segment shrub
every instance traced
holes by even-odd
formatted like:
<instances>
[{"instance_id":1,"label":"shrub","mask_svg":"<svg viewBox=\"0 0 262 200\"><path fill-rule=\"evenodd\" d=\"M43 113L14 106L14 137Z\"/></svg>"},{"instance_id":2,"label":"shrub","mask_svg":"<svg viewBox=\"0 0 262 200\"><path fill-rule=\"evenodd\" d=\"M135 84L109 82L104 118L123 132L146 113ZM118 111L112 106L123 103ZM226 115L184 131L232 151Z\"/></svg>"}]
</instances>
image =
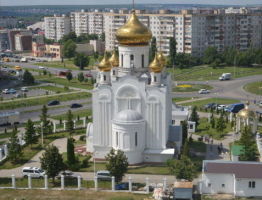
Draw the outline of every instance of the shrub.
<instances>
[{"instance_id":1,"label":"shrub","mask_svg":"<svg viewBox=\"0 0 262 200\"><path fill-rule=\"evenodd\" d=\"M91 165L90 164L91 155L88 155L82 162L82 163L81 167L83 168L87 168Z\"/></svg>"},{"instance_id":2,"label":"shrub","mask_svg":"<svg viewBox=\"0 0 262 200\"><path fill-rule=\"evenodd\" d=\"M86 140L86 136L85 135L81 135L79 139L81 141L85 141Z\"/></svg>"}]
</instances>

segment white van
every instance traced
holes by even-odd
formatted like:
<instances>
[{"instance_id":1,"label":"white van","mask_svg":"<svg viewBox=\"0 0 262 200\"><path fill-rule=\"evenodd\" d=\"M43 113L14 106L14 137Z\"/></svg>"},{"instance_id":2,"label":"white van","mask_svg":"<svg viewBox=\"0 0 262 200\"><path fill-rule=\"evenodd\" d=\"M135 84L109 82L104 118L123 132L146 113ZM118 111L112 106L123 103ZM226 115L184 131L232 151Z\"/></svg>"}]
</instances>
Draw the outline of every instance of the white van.
<instances>
[{"instance_id":1,"label":"white van","mask_svg":"<svg viewBox=\"0 0 262 200\"><path fill-rule=\"evenodd\" d=\"M96 175L98 179L98 180L102 180L109 181L112 179L110 175L110 172L105 170L100 170L102 171L97 171Z\"/></svg>"},{"instance_id":2,"label":"white van","mask_svg":"<svg viewBox=\"0 0 262 200\"><path fill-rule=\"evenodd\" d=\"M33 178L43 178L45 174L45 173L42 169L35 167L25 167L22 169L22 173L23 177L28 177L29 175Z\"/></svg>"}]
</instances>

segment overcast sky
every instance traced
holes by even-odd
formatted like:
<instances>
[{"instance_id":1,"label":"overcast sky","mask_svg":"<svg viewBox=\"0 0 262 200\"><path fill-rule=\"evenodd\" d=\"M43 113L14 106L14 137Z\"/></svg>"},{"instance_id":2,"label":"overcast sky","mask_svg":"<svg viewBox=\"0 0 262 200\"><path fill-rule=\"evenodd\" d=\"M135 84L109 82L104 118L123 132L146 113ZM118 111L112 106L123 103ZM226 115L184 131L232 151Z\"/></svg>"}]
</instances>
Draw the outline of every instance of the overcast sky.
<instances>
[{"instance_id":1,"label":"overcast sky","mask_svg":"<svg viewBox=\"0 0 262 200\"><path fill-rule=\"evenodd\" d=\"M5 5L83 5L92 4L90 5L99 4L125 4L130 3L133 1L131 0L0 0L0 5L4 6ZM228 4L232 5L233 4L237 5L256 4L262 4L262 0L160 0L162 1L156 0L136 0L136 3L168 3L189 4L214 4L218 5L222 4L224 5Z\"/></svg>"}]
</instances>

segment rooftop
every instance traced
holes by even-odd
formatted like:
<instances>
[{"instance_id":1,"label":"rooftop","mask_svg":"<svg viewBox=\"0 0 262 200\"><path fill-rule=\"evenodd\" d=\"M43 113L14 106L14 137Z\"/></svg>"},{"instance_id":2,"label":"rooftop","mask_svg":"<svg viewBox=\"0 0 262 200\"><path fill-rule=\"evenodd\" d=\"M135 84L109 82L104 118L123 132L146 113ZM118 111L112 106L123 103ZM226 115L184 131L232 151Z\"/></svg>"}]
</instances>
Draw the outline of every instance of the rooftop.
<instances>
[{"instance_id":1,"label":"rooftop","mask_svg":"<svg viewBox=\"0 0 262 200\"><path fill-rule=\"evenodd\" d=\"M174 188L193 188L193 182L188 182L182 181L180 182L175 182L174 184Z\"/></svg>"}]
</instances>

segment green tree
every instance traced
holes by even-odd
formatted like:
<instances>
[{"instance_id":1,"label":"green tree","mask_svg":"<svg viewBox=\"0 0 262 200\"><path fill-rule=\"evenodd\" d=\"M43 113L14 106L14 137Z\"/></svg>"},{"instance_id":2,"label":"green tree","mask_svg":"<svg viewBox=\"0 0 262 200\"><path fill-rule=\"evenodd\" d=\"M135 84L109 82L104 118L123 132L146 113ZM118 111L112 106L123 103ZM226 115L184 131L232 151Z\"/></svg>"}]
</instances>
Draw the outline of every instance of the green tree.
<instances>
[{"instance_id":1,"label":"green tree","mask_svg":"<svg viewBox=\"0 0 262 200\"><path fill-rule=\"evenodd\" d=\"M12 132L11 136L9 140L9 144L10 143L8 147L8 157L13 164L17 163L21 160L22 154L22 148L20 144L19 145L19 141L17 135L17 128L15 127Z\"/></svg>"},{"instance_id":2,"label":"green tree","mask_svg":"<svg viewBox=\"0 0 262 200\"><path fill-rule=\"evenodd\" d=\"M185 179L189 181L192 181L196 176L196 168L194 164L190 159L189 157L182 155L180 160L171 159L167 161L167 166L168 166L171 173L175 175L177 179Z\"/></svg>"},{"instance_id":3,"label":"green tree","mask_svg":"<svg viewBox=\"0 0 262 200\"><path fill-rule=\"evenodd\" d=\"M194 106L191 113L190 120L191 121L196 122L196 128L199 124L199 116L197 112L197 108L198 107Z\"/></svg>"},{"instance_id":4,"label":"green tree","mask_svg":"<svg viewBox=\"0 0 262 200\"><path fill-rule=\"evenodd\" d=\"M241 151L240 160L243 161L257 161L258 157L258 152L256 142L254 138L250 128L249 126L245 126L243 130L242 131L240 140L240 144L243 146L243 150Z\"/></svg>"},{"instance_id":5,"label":"green tree","mask_svg":"<svg viewBox=\"0 0 262 200\"><path fill-rule=\"evenodd\" d=\"M211 46L207 48L204 53L204 59L203 57L204 63L209 64L213 63L217 57L218 55L217 49L215 47L211 47Z\"/></svg>"},{"instance_id":6,"label":"green tree","mask_svg":"<svg viewBox=\"0 0 262 200\"><path fill-rule=\"evenodd\" d=\"M43 105L41 112L40 119L41 122L43 127L42 126L43 132L43 134L46 135L52 133L52 129L51 124L49 119L48 121L48 117L49 117L47 113L48 113L48 109L46 105Z\"/></svg>"},{"instance_id":7,"label":"green tree","mask_svg":"<svg viewBox=\"0 0 262 200\"><path fill-rule=\"evenodd\" d=\"M182 156L189 156L190 154L189 140L187 139L186 139L184 144L183 147L181 155L182 153Z\"/></svg>"},{"instance_id":8,"label":"green tree","mask_svg":"<svg viewBox=\"0 0 262 200\"><path fill-rule=\"evenodd\" d=\"M127 171L128 167L128 160L126 156L123 151L119 150L110 149L112 150L107 154L106 159L107 162L106 167L109 172L110 172L111 176L114 176L116 181L116 182L120 182L122 179L124 175Z\"/></svg>"},{"instance_id":9,"label":"green tree","mask_svg":"<svg viewBox=\"0 0 262 200\"><path fill-rule=\"evenodd\" d=\"M103 32L100 36L100 40L105 41L105 33Z\"/></svg>"},{"instance_id":10,"label":"green tree","mask_svg":"<svg viewBox=\"0 0 262 200\"><path fill-rule=\"evenodd\" d=\"M59 41L61 44L65 44L66 42L70 40L76 42L77 36L75 32L71 32L63 36L61 40Z\"/></svg>"},{"instance_id":11,"label":"green tree","mask_svg":"<svg viewBox=\"0 0 262 200\"><path fill-rule=\"evenodd\" d=\"M74 150L74 139L72 138L68 138L67 141L67 162L69 166L71 166L75 164L76 160Z\"/></svg>"},{"instance_id":12,"label":"green tree","mask_svg":"<svg viewBox=\"0 0 262 200\"><path fill-rule=\"evenodd\" d=\"M188 125L187 121L182 121L181 126L182 124L182 145L184 145L186 140L187 140L188 136Z\"/></svg>"},{"instance_id":13,"label":"green tree","mask_svg":"<svg viewBox=\"0 0 262 200\"><path fill-rule=\"evenodd\" d=\"M85 78L83 73L82 72L78 74L78 81L82 83L83 82Z\"/></svg>"},{"instance_id":14,"label":"green tree","mask_svg":"<svg viewBox=\"0 0 262 200\"><path fill-rule=\"evenodd\" d=\"M221 113L219 118L217 122L216 129L217 131L222 132L223 132L223 131L226 127L226 126L223 114Z\"/></svg>"},{"instance_id":15,"label":"green tree","mask_svg":"<svg viewBox=\"0 0 262 200\"><path fill-rule=\"evenodd\" d=\"M84 55L83 53L76 53L76 55L74 59L74 64L80 68L82 70L86 67L88 66L89 62L89 57Z\"/></svg>"},{"instance_id":16,"label":"green tree","mask_svg":"<svg viewBox=\"0 0 262 200\"><path fill-rule=\"evenodd\" d=\"M156 38L154 37L152 37L150 48L149 60L150 62L154 59L156 51L157 51L156 42Z\"/></svg>"},{"instance_id":17,"label":"green tree","mask_svg":"<svg viewBox=\"0 0 262 200\"><path fill-rule=\"evenodd\" d=\"M73 76L71 72L69 72L71 71L67 72L66 77L69 82L73 79Z\"/></svg>"},{"instance_id":18,"label":"green tree","mask_svg":"<svg viewBox=\"0 0 262 200\"><path fill-rule=\"evenodd\" d=\"M74 57L76 52L76 45L74 41L70 40L69 40L65 42L62 50L63 56L63 57L70 58Z\"/></svg>"},{"instance_id":19,"label":"green tree","mask_svg":"<svg viewBox=\"0 0 262 200\"><path fill-rule=\"evenodd\" d=\"M48 146L46 150L42 155L42 157L40 157L41 168L45 170L48 177L52 178L54 184L55 179L55 175L56 177L58 175L60 171L64 169L64 165L62 156L59 152L58 148L56 146L52 145L50 146Z\"/></svg>"},{"instance_id":20,"label":"green tree","mask_svg":"<svg viewBox=\"0 0 262 200\"><path fill-rule=\"evenodd\" d=\"M35 83L35 80L32 74L27 70L26 69L23 75L23 83L27 85L30 85Z\"/></svg>"},{"instance_id":21,"label":"green tree","mask_svg":"<svg viewBox=\"0 0 262 200\"><path fill-rule=\"evenodd\" d=\"M212 112L210 119L210 123L212 128L214 129L216 126L215 118L214 117L214 116Z\"/></svg>"},{"instance_id":22,"label":"green tree","mask_svg":"<svg viewBox=\"0 0 262 200\"><path fill-rule=\"evenodd\" d=\"M74 129L73 115L71 111L72 110L68 110L67 115L67 119L66 126L67 130L70 134L71 135L73 133Z\"/></svg>"},{"instance_id":23,"label":"green tree","mask_svg":"<svg viewBox=\"0 0 262 200\"><path fill-rule=\"evenodd\" d=\"M34 123L30 120L32 119L29 119L26 124L25 131L25 136L24 138L27 145L31 145L31 149L32 148L32 144L33 144L37 143L38 139L36 135L36 131L34 125Z\"/></svg>"},{"instance_id":24,"label":"green tree","mask_svg":"<svg viewBox=\"0 0 262 200\"><path fill-rule=\"evenodd\" d=\"M171 37L169 40L170 52L169 54L170 62L172 66L173 67L175 63L176 55L176 45L177 45L176 41L174 37Z\"/></svg>"}]
</instances>

